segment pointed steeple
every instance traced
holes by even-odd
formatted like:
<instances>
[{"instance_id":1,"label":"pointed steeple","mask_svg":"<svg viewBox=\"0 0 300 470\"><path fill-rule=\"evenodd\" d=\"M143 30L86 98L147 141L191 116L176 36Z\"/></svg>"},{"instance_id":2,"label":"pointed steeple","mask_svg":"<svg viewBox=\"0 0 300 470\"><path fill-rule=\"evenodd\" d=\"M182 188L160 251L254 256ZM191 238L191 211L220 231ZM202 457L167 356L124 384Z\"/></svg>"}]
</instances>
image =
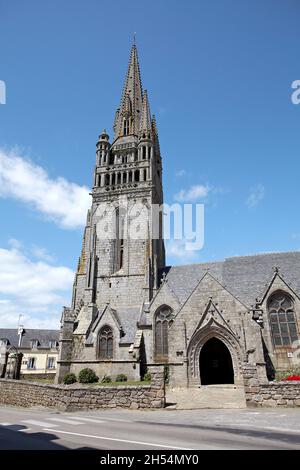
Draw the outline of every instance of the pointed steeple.
<instances>
[{"instance_id":1,"label":"pointed steeple","mask_svg":"<svg viewBox=\"0 0 300 470\"><path fill-rule=\"evenodd\" d=\"M147 90L144 90L142 106L142 111L139 136L143 139L144 138L150 139L152 137L152 133L151 116L149 103L148 98Z\"/></svg>"},{"instance_id":2,"label":"pointed steeple","mask_svg":"<svg viewBox=\"0 0 300 470\"><path fill-rule=\"evenodd\" d=\"M123 90L120 105L116 113L114 128L114 141L119 137L126 135L138 135L140 125L142 102L142 87L138 59L137 48L134 42L131 49L130 59Z\"/></svg>"},{"instance_id":3,"label":"pointed steeple","mask_svg":"<svg viewBox=\"0 0 300 470\"><path fill-rule=\"evenodd\" d=\"M160 147L158 133L156 119L154 114L152 117L152 123L151 121L152 127L152 131L154 143L155 149L158 157L159 156L160 158Z\"/></svg>"}]
</instances>

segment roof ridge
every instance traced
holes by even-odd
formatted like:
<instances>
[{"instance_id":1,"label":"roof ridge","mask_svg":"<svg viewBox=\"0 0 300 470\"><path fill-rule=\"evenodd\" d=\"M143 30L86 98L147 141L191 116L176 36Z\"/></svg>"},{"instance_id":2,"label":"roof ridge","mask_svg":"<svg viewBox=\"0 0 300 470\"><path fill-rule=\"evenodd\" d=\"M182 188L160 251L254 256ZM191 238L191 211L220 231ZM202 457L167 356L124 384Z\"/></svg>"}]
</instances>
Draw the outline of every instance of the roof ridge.
<instances>
[{"instance_id":1,"label":"roof ridge","mask_svg":"<svg viewBox=\"0 0 300 470\"><path fill-rule=\"evenodd\" d=\"M265 252L261 252L243 255L239 255L228 257L225 258L224 261L232 259L248 258L253 257L258 257L276 255L280 255L295 254L299 254L300 256L300 250L295 250L293 251L281 251Z\"/></svg>"},{"instance_id":2,"label":"roof ridge","mask_svg":"<svg viewBox=\"0 0 300 470\"><path fill-rule=\"evenodd\" d=\"M170 270L173 268L183 267L190 266L202 266L207 265L220 264L224 263L229 260L236 259L255 257L260 257L272 255L277 255L298 254L300 257L300 250L296 250L292 251L280 251L255 253L251 254L226 257L224 259L220 259L215 261L206 261L198 263L190 263L182 264L167 266L164 268L170 268Z\"/></svg>"}]
</instances>

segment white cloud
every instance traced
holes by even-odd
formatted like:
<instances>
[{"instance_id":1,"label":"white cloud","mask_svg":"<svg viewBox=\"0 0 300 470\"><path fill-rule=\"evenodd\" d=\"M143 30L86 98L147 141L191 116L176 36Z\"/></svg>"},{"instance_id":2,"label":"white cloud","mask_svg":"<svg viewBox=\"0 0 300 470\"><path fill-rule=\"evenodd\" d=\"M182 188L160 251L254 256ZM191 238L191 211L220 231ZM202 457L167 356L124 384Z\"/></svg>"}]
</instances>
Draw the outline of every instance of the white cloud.
<instances>
[{"instance_id":1,"label":"white cloud","mask_svg":"<svg viewBox=\"0 0 300 470\"><path fill-rule=\"evenodd\" d=\"M55 258L51 255L48 252L45 248L34 245L33 245L31 249L31 252L33 256L41 260L51 263L55 261Z\"/></svg>"},{"instance_id":2,"label":"white cloud","mask_svg":"<svg viewBox=\"0 0 300 470\"><path fill-rule=\"evenodd\" d=\"M21 250L22 246L22 244L19 240L12 238L10 239L9 240L9 246L10 246L15 249L17 250Z\"/></svg>"},{"instance_id":3,"label":"white cloud","mask_svg":"<svg viewBox=\"0 0 300 470\"><path fill-rule=\"evenodd\" d=\"M70 297L74 275L70 268L62 266L54 266L42 261L34 262L17 247L12 247L9 249L0 248L0 323L1 327L16 327L19 315L23 315L22 321L26 327L41 328L59 328L59 323L62 306L70 303Z\"/></svg>"},{"instance_id":4,"label":"white cloud","mask_svg":"<svg viewBox=\"0 0 300 470\"><path fill-rule=\"evenodd\" d=\"M180 262L180 264L200 262L199 257L200 250L186 250L186 243L190 243L192 240L187 241L186 239L178 240L172 239L165 242L166 244L166 251L168 259L168 264L173 264L173 262Z\"/></svg>"},{"instance_id":5,"label":"white cloud","mask_svg":"<svg viewBox=\"0 0 300 470\"><path fill-rule=\"evenodd\" d=\"M206 198L212 189L210 186L206 185L195 185L186 190L184 189L183 189L176 194L175 193L174 199L178 201L179 202L192 202L197 200Z\"/></svg>"},{"instance_id":6,"label":"white cloud","mask_svg":"<svg viewBox=\"0 0 300 470\"><path fill-rule=\"evenodd\" d=\"M17 199L30 206L42 214L62 227L70 229L84 226L86 218L86 214L91 202L88 188L72 183L61 177L55 179L51 179L45 170L41 167L14 152L6 152L0 149L0 197Z\"/></svg>"},{"instance_id":7,"label":"white cloud","mask_svg":"<svg viewBox=\"0 0 300 470\"><path fill-rule=\"evenodd\" d=\"M255 207L258 203L264 199L265 195L265 187L261 184L257 184L257 185L252 188L251 188L249 197L248 197L246 201L246 205L250 208L251 208Z\"/></svg>"}]
</instances>

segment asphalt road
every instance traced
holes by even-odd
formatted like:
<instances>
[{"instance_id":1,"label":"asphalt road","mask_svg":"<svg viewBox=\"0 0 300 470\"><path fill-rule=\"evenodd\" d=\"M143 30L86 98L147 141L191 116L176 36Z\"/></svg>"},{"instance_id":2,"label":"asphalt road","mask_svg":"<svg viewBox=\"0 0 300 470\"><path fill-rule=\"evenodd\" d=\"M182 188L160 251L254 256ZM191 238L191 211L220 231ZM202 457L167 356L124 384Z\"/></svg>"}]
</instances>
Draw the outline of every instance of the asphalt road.
<instances>
[{"instance_id":1,"label":"asphalt road","mask_svg":"<svg viewBox=\"0 0 300 470\"><path fill-rule=\"evenodd\" d=\"M190 410L186 411L172 410L144 411L112 410L66 413L37 409L22 409L10 407L0 407L0 449L14 450L89 449L116 450L175 450L257 449L300 449L300 409L254 410Z\"/></svg>"}]
</instances>

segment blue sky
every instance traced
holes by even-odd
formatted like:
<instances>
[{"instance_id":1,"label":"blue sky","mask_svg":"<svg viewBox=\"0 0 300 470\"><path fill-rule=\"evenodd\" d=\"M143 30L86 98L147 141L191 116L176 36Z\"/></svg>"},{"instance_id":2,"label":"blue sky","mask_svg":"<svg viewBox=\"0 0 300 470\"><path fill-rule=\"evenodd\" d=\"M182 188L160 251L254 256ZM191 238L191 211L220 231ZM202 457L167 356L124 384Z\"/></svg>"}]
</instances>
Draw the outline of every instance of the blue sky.
<instances>
[{"instance_id":1,"label":"blue sky","mask_svg":"<svg viewBox=\"0 0 300 470\"><path fill-rule=\"evenodd\" d=\"M2 326L14 326L20 312L28 326L58 326L61 305L70 303L71 285L81 247L82 219L95 161L95 144L99 133L105 127L111 136L115 110L119 103L133 32L137 32L137 41L143 86L148 90L152 112L156 114L163 158L165 202L173 203L177 195L205 204L205 247L191 256L177 244L169 244L168 264L219 260L225 257L270 251L300 250L299 185L299 141L300 107L291 103L292 82L300 78L298 52L300 39L299 24L299 3L295 0L214 0L158 1L131 0L127 2L98 0L0 1L0 80L5 81L7 90L6 105L0 105L0 318ZM195 197L206 187L206 197Z\"/></svg>"}]
</instances>

